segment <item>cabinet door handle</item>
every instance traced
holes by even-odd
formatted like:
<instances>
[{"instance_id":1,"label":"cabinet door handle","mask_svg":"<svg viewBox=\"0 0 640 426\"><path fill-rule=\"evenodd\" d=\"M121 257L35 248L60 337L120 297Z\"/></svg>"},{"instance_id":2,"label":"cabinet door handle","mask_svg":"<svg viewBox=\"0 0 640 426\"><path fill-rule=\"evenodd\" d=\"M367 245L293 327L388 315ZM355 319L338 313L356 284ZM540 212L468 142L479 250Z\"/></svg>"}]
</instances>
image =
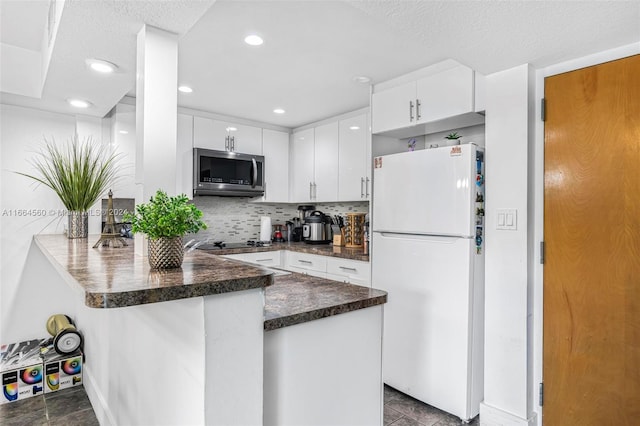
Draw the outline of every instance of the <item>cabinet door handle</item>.
<instances>
[{"instance_id":1,"label":"cabinet door handle","mask_svg":"<svg viewBox=\"0 0 640 426\"><path fill-rule=\"evenodd\" d=\"M317 185L314 181L313 186L313 200L316 200L317 198Z\"/></svg>"},{"instance_id":2,"label":"cabinet door handle","mask_svg":"<svg viewBox=\"0 0 640 426\"><path fill-rule=\"evenodd\" d=\"M355 268L340 266L338 267L343 270L357 272L357 269Z\"/></svg>"},{"instance_id":3,"label":"cabinet door handle","mask_svg":"<svg viewBox=\"0 0 640 426\"><path fill-rule=\"evenodd\" d=\"M312 264L312 262L307 260L298 259L299 264L300 263L307 264Z\"/></svg>"},{"instance_id":4,"label":"cabinet door handle","mask_svg":"<svg viewBox=\"0 0 640 426\"><path fill-rule=\"evenodd\" d=\"M231 149L229 150L234 151L235 151L235 138L233 135L231 138Z\"/></svg>"},{"instance_id":5,"label":"cabinet door handle","mask_svg":"<svg viewBox=\"0 0 640 426\"><path fill-rule=\"evenodd\" d=\"M225 138L225 150L229 151L230 149L230 138L231 137L227 136Z\"/></svg>"},{"instance_id":6,"label":"cabinet door handle","mask_svg":"<svg viewBox=\"0 0 640 426\"><path fill-rule=\"evenodd\" d=\"M364 198L364 177L361 177L361 198Z\"/></svg>"},{"instance_id":7,"label":"cabinet door handle","mask_svg":"<svg viewBox=\"0 0 640 426\"><path fill-rule=\"evenodd\" d=\"M368 198L369 196L369 188L370 178L368 177L366 177L366 183L365 187L366 191L365 194L365 198Z\"/></svg>"},{"instance_id":8,"label":"cabinet door handle","mask_svg":"<svg viewBox=\"0 0 640 426\"><path fill-rule=\"evenodd\" d=\"M309 191L309 199L312 200L313 198L312 192L313 184L314 183L310 182Z\"/></svg>"},{"instance_id":9,"label":"cabinet door handle","mask_svg":"<svg viewBox=\"0 0 640 426\"><path fill-rule=\"evenodd\" d=\"M420 110L421 104L419 100L420 99L416 99L416 121L420 120L421 119L421 115Z\"/></svg>"},{"instance_id":10,"label":"cabinet door handle","mask_svg":"<svg viewBox=\"0 0 640 426\"><path fill-rule=\"evenodd\" d=\"M256 259L256 262L265 262L272 261L272 259L268 258L264 258L266 259Z\"/></svg>"},{"instance_id":11,"label":"cabinet door handle","mask_svg":"<svg viewBox=\"0 0 640 426\"><path fill-rule=\"evenodd\" d=\"M411 123L414 119L413 110L414 106L413 101L409 101L409 105L410 121Z\"/></svg>"}]
</instances>

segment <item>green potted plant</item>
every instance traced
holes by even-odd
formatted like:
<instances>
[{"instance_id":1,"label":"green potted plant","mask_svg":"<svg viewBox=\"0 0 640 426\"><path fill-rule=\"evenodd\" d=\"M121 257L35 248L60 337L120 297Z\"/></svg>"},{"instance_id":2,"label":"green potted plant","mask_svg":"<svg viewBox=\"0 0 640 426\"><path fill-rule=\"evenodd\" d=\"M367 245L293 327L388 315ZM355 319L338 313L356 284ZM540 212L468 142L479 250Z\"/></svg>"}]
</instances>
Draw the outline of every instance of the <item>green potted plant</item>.
<instances>
[{"instance_id":1,"label":"green potted plant","mask_svg":"<svg viewBox=\"0 0 640 426\"><path fill-rule=\"evenodd\" d=\"M80 141L76 133L67 143L62 145L56 144L54 140L49 141L45 139L45 145L34 157L31 163L38 173L34 175L18 172L17 173L30 178L52 189L58 196L68 211L68 238L86 238L88 234L88 211L100 198L105 191L116 182L119 169L118 162L120 155L111 151L109 146L93 142L92 138L87 138Z\"/></svg>"},{"instance_id":2,"label":"green potted plant","mask_svg":"<svg viewBox=\"0 0 640 426\"><path fill-rule=\"evenodd\" d=\"M152 269L168 269L180 267L183 261L184 251L182 237L188 233L196 233L202 229L206 229L207 225L202 220L203 213L196 206L191 203L186 195L168 196L163 190L158 190L148 203L138 204L135 209L135 213L125 213L124 220L132 224L132 232L146 234L148 238L148 255L149 263Z\"/></svg>"},{"instance_id":3,"label":"green potted plant","mask_svg":"<svg viewBox=\"0 0 640 426\"><path fill-rule=\"evenodd\" d=\"M444 138L451 142L452 145L456 145L460 144L460 140L459 139L463 136L458 134L457 132L453 132L444 137Z\"/></svg>"}]
</instances>

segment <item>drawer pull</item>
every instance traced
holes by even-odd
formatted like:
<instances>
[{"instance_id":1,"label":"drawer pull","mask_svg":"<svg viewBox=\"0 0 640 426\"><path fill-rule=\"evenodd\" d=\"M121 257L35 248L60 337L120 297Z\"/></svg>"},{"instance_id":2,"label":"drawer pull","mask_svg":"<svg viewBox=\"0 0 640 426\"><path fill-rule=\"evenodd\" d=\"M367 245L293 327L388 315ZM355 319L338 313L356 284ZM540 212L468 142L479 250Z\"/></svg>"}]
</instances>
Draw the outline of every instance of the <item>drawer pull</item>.
<instances>
[{"instance_id":1,"label":"drawer pull","mask_svg":"<svg viewBox=\"0 0 640 426\"><path fill-rule=\"evenodd\" d=\"M256 259L256 262L265 262L272 261L272 259L270 258L265 258L263 259Z\"/></svg>"},{"instance_id":2,"label":"drawer pull","mask_svg":"<svg viewBox=\"0 0 640 426\"><path fill-rule=\"evenodd\" d=\"M311 261L298 259L298 262L306 264L312 264L312 262Z\"/></svg>"},{"instance_id":3,"label":"drawer pull","mask_svg":"<svg viewBox=\"0 0 640 426\"><path fill-rule=\"evenodd\" d=\"M357 272L357 269L355 268L349 267L339 266L340 269L350 271Z\"/></svg>"}]
</instances>

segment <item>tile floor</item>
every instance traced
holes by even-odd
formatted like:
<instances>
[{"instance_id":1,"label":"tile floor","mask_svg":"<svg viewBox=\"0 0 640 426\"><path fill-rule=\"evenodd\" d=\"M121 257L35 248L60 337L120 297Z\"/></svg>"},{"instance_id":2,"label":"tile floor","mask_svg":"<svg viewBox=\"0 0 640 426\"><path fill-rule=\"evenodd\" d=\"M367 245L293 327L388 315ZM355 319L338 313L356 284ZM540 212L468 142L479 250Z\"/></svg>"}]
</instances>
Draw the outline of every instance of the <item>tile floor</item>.
<instances>
[{"instance_id":1,"label":"tile floor","mask_svg":"<svg viewBox=\"0 0 640 426\"><path fill-rule=\"evenodd\" d=\"M83 386L79 386L57 392L27 399L15 403L0 405L0 424L8 426L29 425L46 426L95 426L99 425ZM412 398L392 388L385 385L384 392L384 426L390 425L397 426L454 426L462 424L461 419ZM477 417L470 422L471 426L480 425Z\"/></svg>"},{"instance_id":2,"label":"tile floor","mask_svg":"<svg viewBox=\"0 0 640 426\"><path fill-rule=\"evenodd\" d=\"M463 424L459 418L426 404L385 385L384 390L384 426L390 425L397 426L454 426ZM474 426L479 425L479 417L475 417L468 425Z\"/></svg>"},{"instance_id":3,"label":"tile floor","mask_svg":"<svg viewBox=\"0 0 640 426\"><path fill-rule=\"evenodd\" d=\"M12 403L0 405L0 424L4 426L24 425L45 426L98 426L99 424L83 386L77 386L71 388L30 398Z\"/></svg>"}]
</instances>

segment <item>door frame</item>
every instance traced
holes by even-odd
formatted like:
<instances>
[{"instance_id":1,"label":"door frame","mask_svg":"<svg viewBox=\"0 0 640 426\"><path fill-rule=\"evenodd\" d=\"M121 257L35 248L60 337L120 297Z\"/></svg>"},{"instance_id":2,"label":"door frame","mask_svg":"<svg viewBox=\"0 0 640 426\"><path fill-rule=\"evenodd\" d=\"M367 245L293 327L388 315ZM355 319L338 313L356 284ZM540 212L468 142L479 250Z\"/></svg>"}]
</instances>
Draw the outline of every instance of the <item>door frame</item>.
<instances>
[{"instance_id":1,"label":"door frame","mask_svg":"<svg viewBox=\"0 0 640 426\"><path fill-rule=\"evenodd\" d=\"M539 404L538 398L539 392L539 384L542 380L543 364L543 297L544 269L540 261L540 250L539 245L544 236L544 123L541 119L541 100L544 96L544 81L547 77L635 55L640 54L640 43L634 43L550 66L535 70L535 120L533 152L530 147L530 174L529 179L533 179L532 190L529 194L530 212L533 218L533 228L530 234L529 280L533 285L532 303L531 314L533 315L532 326L528 340L533 347L533 359L530 365L532 369L531 393L538 426L542 425L542 408Z\"/></svg>"}]
</instances>

